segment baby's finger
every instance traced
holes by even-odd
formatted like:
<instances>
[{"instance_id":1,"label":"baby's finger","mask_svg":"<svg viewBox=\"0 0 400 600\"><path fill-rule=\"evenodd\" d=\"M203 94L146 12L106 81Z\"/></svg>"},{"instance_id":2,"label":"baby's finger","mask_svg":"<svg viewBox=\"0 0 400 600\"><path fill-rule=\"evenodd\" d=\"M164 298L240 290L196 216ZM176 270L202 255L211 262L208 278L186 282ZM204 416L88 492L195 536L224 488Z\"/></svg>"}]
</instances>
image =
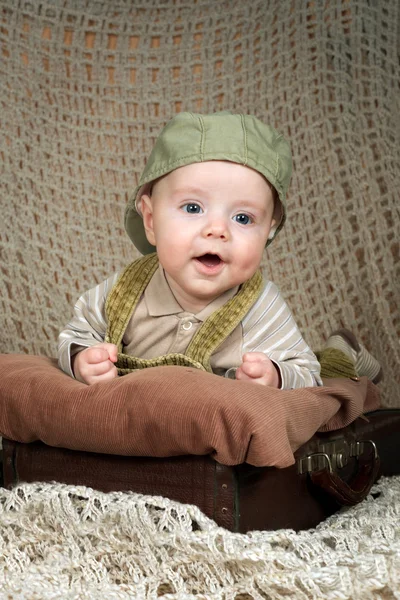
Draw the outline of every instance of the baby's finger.
<instances>
[{"instance_id":1,"label":"baby's finger","mask_svg":"<svg viewBox=\"0 0 400 600\"><path fill-rule=\"evenodd\" d=\"M118 349L116 345L111 343L105 343L101 345L101 347L107 350L109 357L108 355L109 360L113 362L117 362L118 356Z\"/></svg>"},{"instance_id":2,"label":"baby's finger","mask_svg":"<svg viewBox=\"0 0 400 600\"><path fill-rule=\"evenodd\" d=\"M251 362L243 362L241 366L243 373L252 378L256 378L261 377L265 374L268 368L268 363L264 360L265 361Z\"/></svg>"},{"instance_id":3,"label":"baby's finger","mask_svg":"<svg viewBox=\"0 0 400 600\"><path fill-rule=\"evenodd\" d=\"M237 370L236 368L235 377L238 380L250 380L253 378L249 377L246 373L244 373L241 367L240 366Z\"/></svg>"},{"instance_id":4,"label":"baby's finger","mask_svg":"<svg viewBox=\"0 0 400 600\"><path fill-rule=\"evenodd\" d=\"M261 352L248 352L244 354L242 358L243 362L259 362L268 360L265 354Z\"/></svg>"},{"instance_id":5,"label":"baby's finger","mask_svg":"<svg viewBox=\"0 0 400 600\"><path fill-rule=\"evenodd\" d=\"M112 366L112 367L108 372L98 375L93 375L86 378L86 382L90 385L92 385L96 383L103 383L111 380L117 377L118 373L116 367Z\"/></svg>"},{"instance_id":6,"label":"baby's finger","mask_svg":"<svg viewBox=\"0 0 400 600\"><path fill-rule=\"evenodd\" d=\"M102 375L111 371L116 370L116 368L110 360L106 360L99 363L91 364L87 364L85 372L86 376L95 376Z\"/></svg>"},{"instance_id":7,"label":"baby's finger","mask_svg":"<svg viewBox=\"0 0 400 600\"><path fill-rule=\"evenodd\" d=\"M89 348L84 351L84 357L87 363L91 364L95 364L104 362L109 360L109 353L107 349L101 346L96 346Z\"/></svg>"}]
</instances>

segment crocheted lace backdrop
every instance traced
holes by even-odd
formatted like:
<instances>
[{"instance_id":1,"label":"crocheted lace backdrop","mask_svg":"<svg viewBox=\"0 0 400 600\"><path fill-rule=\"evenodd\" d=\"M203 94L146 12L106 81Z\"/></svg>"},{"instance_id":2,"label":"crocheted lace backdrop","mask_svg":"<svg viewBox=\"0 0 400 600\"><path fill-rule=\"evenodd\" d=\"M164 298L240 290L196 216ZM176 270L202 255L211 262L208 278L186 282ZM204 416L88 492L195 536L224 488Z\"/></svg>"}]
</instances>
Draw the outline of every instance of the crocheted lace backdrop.
<instances>
[{"instance_id":1,"label":"crocheted lace backdrop","mask_svg":"<svg viewBox=\"0 0 400 600\"><path fill-rule=\"evenodd\" d=\"M180 504L165 498L118 492L105 494L87 487L45 483L21 484L10 490L0 489L0 591L3 600L155 600L266 600L393 600L399 598L400 582L400 476L380 480L362 503L333 515L313 530L296 532L288 529L273 531L254 531L244 535L230 532L217 526L194 506Z\"/></svg>"},{"instance_id":2,"label":"crocheted lace backdrop","mask_svg":"<svg viewBox=\"0 0 400 600\"><path fill-rule=\"evenodd\" d=\"M382 387L386 406L400 405L398 373L399 356L398 221L400 122L399 64L399 0L329 0L323 1L267 0L130 0L0 0L0 142L1 176L0 268L2 281L0 351L55 355L58 332L71 316L74 302L81 293L138 256L123 229L124 207L163 124L181 110L209 112L225 109L252 113L273 125L291 140L294 159L294 173L289 196L287 225L265 256L264 270L280 286L308 342L317 350L332 329L342 325L351 329L383 363L386 377Z\"/></svg>"}]
</instances>

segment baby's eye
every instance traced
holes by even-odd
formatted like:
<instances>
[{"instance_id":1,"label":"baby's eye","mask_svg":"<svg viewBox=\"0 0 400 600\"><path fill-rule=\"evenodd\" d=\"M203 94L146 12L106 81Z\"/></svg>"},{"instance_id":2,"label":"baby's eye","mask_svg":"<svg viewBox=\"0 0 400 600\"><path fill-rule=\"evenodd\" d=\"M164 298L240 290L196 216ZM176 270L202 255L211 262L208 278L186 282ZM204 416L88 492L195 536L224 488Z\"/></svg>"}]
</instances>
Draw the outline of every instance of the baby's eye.
<instances>
[{"instance_id":1,"label":"baby's eye","mask_svg":"<svg viewBox=\"0 0 400 600\"><path fill-rule=\"evenodd\" d=\"M184 205L183 204L182 208L184 211L190 214L198 214L203 212L201 207L196 203L188 203Z\"/></svg>"},{"instance_id":2,"label":"baby's eye","mask_svg":"<svg viewBox=\"0 0 400 600\"><path fill-rule=\"evenodd\" d=\"M245 225L252 223L252 220L250 216L243 213L241 213L234 216L234 220L239 223Z\"/></svg>"}]
</instances>

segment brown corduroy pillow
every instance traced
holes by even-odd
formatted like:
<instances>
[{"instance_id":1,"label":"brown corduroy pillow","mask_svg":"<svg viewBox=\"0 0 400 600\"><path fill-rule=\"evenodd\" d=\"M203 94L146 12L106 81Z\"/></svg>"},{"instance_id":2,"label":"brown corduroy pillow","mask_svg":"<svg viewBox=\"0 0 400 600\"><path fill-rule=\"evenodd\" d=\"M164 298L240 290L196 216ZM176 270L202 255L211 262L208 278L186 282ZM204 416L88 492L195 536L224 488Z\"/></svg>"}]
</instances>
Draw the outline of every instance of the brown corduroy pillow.
<instances>
[{"instance_id":1,"label":"brown corduroy pillow","mask_svg":"<svg viewBox=\"0 0 400 600\"><path fill-rule=\"evenodd\" d=\"M0 358L0 436L22 442L42 441L48 445L78 450L125 455L162 457L189 454L210 454L221 463L231 465L247 462L254 465L285 467L294 463L293 452L310 438L318 430L338 429L347 425L363 412L379 407L379 395L376 387L364 378L357 382L343 379L327 380L328 387L308 388L297 390L277 390L246 382L234 381L190 368L169 366L146 369L108 382L88 386L69 377L59 369L56 360L44 357L10 354L2 354Z\"/></svg>"}]
</instances>

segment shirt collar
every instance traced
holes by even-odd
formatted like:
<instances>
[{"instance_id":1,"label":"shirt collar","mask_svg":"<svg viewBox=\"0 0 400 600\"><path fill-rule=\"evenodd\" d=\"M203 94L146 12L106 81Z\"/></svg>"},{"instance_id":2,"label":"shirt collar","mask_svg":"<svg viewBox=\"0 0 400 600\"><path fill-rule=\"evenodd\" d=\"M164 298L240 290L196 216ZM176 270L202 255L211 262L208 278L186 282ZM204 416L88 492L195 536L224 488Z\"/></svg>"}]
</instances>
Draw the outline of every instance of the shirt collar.
<instances>
[{"instance_id":1,"label":"shirt collar","mask_svg":"<svg viewBox=\"0 0 400 600\"><path fill-rule=\"evenodd\" d=\"M146 288L144 294L144 298L148 310L149 316L155 317L176 314L193 314L184 311L175 298L166 279L164 271L159 265L153 276ZM203 321L215 311L223 305L237 293L239 286L228 290L215 299L200 311L194 315L199 321Z\"/></svg>"}]
</instances>

